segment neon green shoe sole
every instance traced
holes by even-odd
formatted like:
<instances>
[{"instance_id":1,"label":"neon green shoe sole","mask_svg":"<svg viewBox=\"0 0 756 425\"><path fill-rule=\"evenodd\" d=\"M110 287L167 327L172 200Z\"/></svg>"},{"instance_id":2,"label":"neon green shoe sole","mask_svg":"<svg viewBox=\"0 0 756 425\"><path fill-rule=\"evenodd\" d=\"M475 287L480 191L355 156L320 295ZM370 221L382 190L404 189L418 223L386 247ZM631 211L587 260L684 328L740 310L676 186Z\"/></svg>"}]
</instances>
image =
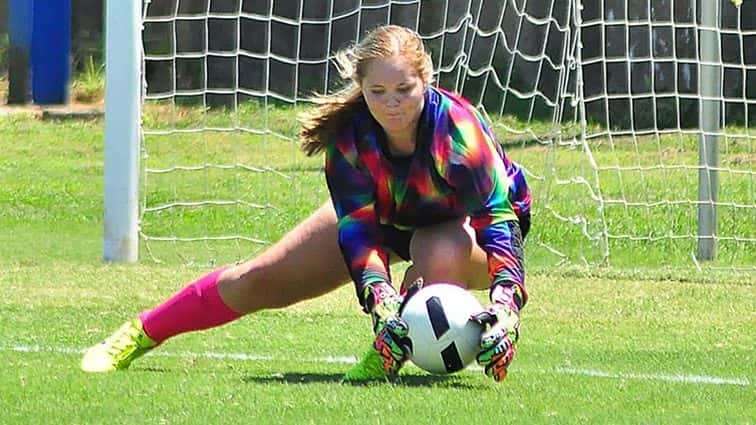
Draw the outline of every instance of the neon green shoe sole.
<instances>
[{"instance_id":1,"label":"neon green shoe sole","mask_svg":"<svg viewBox=\"0 0 756 425\"><path fill-rule=\"evenodd\" d=\"M355 382L377 380L386 380L390 377L383 367L383 359L376 349L371 347L363 356L359 362L354 366L344 375L343 380L345 382Z\"/></svg>"},{"instance_id":2,"label":"neon green shoe sole","mask_svg":"<svg viewBox=\"0 0 756 425\"><path fill-rule=\"evenodd\" d=\"M81 360L81 369L86 372L105 372L128 369L132 361L140 357L157 345L144 331L141 321L137 318L125 323L109 337L100 343L88 349Z\"/></svg>"}]
</instances>

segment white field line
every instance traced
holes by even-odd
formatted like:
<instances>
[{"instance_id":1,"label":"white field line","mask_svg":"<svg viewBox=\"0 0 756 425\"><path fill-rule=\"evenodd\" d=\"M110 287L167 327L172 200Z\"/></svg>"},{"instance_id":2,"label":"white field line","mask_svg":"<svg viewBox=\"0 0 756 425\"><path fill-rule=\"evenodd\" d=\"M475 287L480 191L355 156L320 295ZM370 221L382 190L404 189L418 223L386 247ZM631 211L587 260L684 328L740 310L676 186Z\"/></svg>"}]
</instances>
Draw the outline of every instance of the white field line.
<instances>
[{"instance_id":1,"label":"white field line","mask_svg":"<svg viewBox=\"0 0 756 425\"><path fill-rule=\"evenodd\" d=\"M540 369L530 371L542 374L549 374L572 375L603 378L650 381L660 381L687 384L703 384L718 385L751 386L753 382L747 377L723 377L703 375L655 373L611 372L594 369L556 367L552 369ZM259 361L264 362L283 361L284 359L275 356L249 353L199 352L182 351L176 352L157 350L146 355L153 356L180 358L200 358L245 361ZM0 346L0 352L7 351L30 353L38 353L43 352L73 355L80 355L84 353L84 349L35 346L16 346L10 347ZM357 364L358 358L354 356L334 356L330 355L317 357L298 357L297 360L310 363ZM476 365L467 368L467 370L482 370Z\"/></svg>"}]
</instances>

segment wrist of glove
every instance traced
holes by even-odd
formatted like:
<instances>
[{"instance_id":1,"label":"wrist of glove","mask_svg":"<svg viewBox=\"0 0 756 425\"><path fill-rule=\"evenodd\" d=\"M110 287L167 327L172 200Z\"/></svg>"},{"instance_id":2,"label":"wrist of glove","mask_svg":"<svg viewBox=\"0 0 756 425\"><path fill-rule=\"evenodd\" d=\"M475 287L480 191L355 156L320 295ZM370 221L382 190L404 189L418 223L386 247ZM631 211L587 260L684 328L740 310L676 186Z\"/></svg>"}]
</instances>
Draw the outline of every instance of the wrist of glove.
<instances>
[{"instance_id":1,"label":"wrist of glove","mask_svg":"<svg viewBox=\"0 0 756 425\"><path fill-rule=\"evenodd\" d=\"M485 374L498 382L502 381L507 375L507 370L514 357L519 336L520 319L517 305L512 302L493 302L482 312L472 316L472 320L482 325L485 329L481 338L481 350L476 359L478 364L484 368Z\"/></svg>"},{"instance_id":2,"label":"wrist of glove","mask_svg":"<svg viewBox=\"0 0 756 425\"><path fill-rule=\"evenodd\" d=\"M395 290L393 287L388 284L383 283L381 284L370 285L365 288L363 296L364 301L364 308L367 313L371 315L373 326L373 332L377 335L385 325L387 319L392 316L398 315L403 299Z\"/></svg>"},{"instance_id":3,"label":"wrist of glove","mask_svg":"<svg viewBox=\"0 0 756 425\"><path fill-rule=\"evenodd\" d=\"M365 307L372 316L373 324L373 330L376 336L374 347L383 359L383 369L390 374L396 374L409 357L409 345L407 337L409 328L405 321L398 316L403 299L390 285L382 284L367 287L365 294Z\"/></svg>"}]
</instances>

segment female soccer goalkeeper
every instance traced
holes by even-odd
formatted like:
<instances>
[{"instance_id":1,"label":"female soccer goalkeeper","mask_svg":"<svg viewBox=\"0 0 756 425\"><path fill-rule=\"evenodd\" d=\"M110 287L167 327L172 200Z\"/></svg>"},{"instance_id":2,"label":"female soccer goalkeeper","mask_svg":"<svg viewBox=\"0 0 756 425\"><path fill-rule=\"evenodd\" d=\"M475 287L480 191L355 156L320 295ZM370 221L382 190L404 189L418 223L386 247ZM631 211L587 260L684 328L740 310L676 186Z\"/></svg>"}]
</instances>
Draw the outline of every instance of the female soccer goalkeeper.
<instances>
[{"instance_id":1,"label":"female soccer goalkeeper","mask_svg":"<svg viewBox=\"0 0 756 425\"><path fill-rule=\"evenodd\" d=\"M491 305L474 318L489 327L483 335L478 361L497 382L505 377L519 336L519 312L526 300L521 242L530 225L530 196L522 169L505 155L480 113L459 95L432 86L432 62L416 33L398 26L382 26L369 33L359 44L337 54L338 70L353 83L335 95L317 98L318 107L302 118L302 147L307 156L325 152L325 171L331 199L257 258L210 272L153 309L142 312L101 343L89 349L82 359L82 370L94 372L126 369L133 360L177 334L215 327L262 309L280 308L330 292L350 280L354 282L359 303L372 318L375 342L357 365L344 376L346 381L383 378L397 373L407 356L400 341L407 327L397 316L402 295L420 277L426 285L441 282L453 282L472 289L489 289ZM396 259L412 262L397 289L392 283L389 266Z\"/></svg>"}]
</instances>

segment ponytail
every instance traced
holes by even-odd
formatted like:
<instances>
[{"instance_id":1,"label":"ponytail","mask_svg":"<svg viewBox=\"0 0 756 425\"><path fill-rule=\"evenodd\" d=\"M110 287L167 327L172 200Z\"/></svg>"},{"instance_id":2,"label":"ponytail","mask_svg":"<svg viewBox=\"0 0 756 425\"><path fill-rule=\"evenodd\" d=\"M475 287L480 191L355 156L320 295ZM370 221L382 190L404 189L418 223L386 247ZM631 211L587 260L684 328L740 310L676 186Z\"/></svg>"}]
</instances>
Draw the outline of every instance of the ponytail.
<instances>
[{"instance_id":1,"label":"ponytail","mask_svg":"<svg viewBox=\"0 0 756 425\"><path fill-rule=\"evenodd\" d=\"M300 138L301 142L301 148L307 156L313 156L325 150L327 146L349 122L355 110L364 100L360 89L356 84L352 84L334 95L314 97L313 102L318 106L313 110L302 114L298 117L301 124Z\"/></svg>"},{"instance_id":2,"label":"ponytail","mask_svg":"<svg viewBox=\"0 0 756 425\"><path fill-rule=\"evenodd\" d=\"M357 107L364 103L360 85L365 75L368 62L373 59L390 57L399 54L403 55L416 70L425 85L430 84L433 78L433 68L430 56L425 50L423 43L419 36L410 29L395 25L388 25L376 28L366 35L359 44L337 52L335 56L335 65L341 77L351 81L350 85L335 94L318 96L311 100L317 105L312 111L301 114L298 118L301 124L301 148L309 157L325 150L328 145L350 121Z\"/></svg>"}]
</instances>

